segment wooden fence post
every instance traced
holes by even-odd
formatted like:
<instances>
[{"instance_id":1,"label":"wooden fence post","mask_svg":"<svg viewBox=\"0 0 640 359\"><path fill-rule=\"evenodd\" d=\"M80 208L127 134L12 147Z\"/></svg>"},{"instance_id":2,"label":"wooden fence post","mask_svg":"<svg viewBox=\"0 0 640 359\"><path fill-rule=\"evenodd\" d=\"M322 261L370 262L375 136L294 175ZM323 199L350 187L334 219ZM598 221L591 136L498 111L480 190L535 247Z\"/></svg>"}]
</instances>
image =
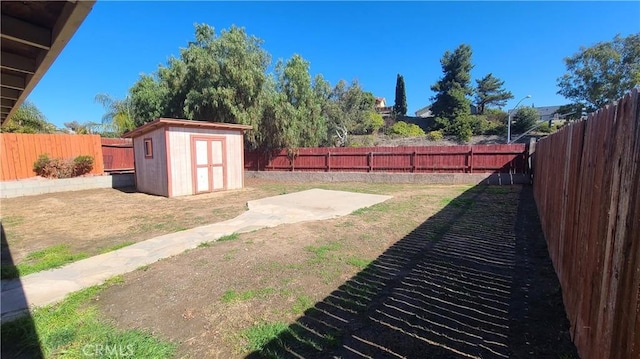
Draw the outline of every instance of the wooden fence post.
<instances>
[{"instance_id":1,"label":"wooden fence post","mask_svg":"<svg viewBox=\"0 0 640 359\"><path fill-rule=\"evenodd\" d=\"M413 173L415 172L416 164L415 166L416 158L416 151L413 151L412 155L411 156L411 172Z\"/></svg>"},{"instance_id":2,"label":"wooden fence post","mask_svg":"<svg viewBox=\"0 0 640 359\"><path fill-rule=\"evenodd\" d=\"M326 168L326 172L330 172L330 154L332 154L328 151L325 158L326 162L325 166Z\"/></svg>"},{"instance_id":3,"label":"wooden fence post","mask_svg":"<svg viewBox=\"0 0 640 359\"><path fill-rule=\"evenodd\" d=\"M473 146L471 146L469 156L469 173L473 173Z\"/></svg>"},{"instance_id":4,"label":"wooden fence post","mask_svg":"<svg viewBox=\"0 0 640 359\"><path fill-rule=\"evenodd\" d=\"M375 153L371 152L369 154L368 160L369 158L369 167L368 172L372 172L373 170L373 158L374 154Z\"/></svg>"}]
</instances>

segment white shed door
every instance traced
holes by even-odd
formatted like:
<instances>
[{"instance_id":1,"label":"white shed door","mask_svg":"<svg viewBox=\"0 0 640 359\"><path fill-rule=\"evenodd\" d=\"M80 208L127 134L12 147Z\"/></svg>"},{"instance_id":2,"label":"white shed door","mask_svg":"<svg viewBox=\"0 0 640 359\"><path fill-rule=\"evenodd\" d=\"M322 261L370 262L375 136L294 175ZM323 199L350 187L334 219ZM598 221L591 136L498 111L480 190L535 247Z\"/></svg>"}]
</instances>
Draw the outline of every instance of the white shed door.
<instances>
[{"instance_id":1,"label":"white shed door","mask_svg":"<svg viewBox=\"0 0 640 359\"><path fill-rule=\"evenodd\" d=\"M218 137L213 138L203 137L192 137L193 163L194 193L202 193L225 189L225 182L226 164L224 160L225 143L224 138Z\"/></svg>"}]
</instances>

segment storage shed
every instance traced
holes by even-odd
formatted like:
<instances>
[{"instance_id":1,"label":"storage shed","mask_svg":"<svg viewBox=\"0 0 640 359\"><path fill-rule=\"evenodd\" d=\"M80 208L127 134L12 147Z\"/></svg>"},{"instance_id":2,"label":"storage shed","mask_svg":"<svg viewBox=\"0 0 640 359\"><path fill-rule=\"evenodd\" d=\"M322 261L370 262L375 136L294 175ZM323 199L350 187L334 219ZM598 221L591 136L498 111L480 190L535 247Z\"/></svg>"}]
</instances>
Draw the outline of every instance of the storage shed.
<instances>
[{"instance_id":1,"label":"storage shed","mask_svg":"<svg viewBox=\"0 0 640 359\"><path fill-rule=\"evenodd\" d=\"M181 196L225 190L243 188L244 176L244 131L251 129L251 126L223 123L160 118L124 134L124 137L132 138L134 153L136 188L142 192L169 197Z\"/></svg>"}]
</instances>

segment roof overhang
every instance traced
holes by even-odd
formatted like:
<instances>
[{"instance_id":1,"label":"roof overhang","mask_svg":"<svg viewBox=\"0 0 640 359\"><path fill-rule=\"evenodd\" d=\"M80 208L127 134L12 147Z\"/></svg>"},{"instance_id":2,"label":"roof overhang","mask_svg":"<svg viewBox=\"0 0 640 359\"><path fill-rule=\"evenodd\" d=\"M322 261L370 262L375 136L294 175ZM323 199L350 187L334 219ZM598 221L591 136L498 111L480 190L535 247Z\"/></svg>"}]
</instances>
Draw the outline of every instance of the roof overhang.
<instances>
[{"instance_id":1,"label":"roof overhang","mask_svg":"<svg viewBox=\"0 0 640 359\"><path fill-rule=\"evenodd\" d=\"M1 1L0 6L1 11L0 28L1 109L0 118L2 124L21 105L61 52L93 7L95 0L80 1L70 0L68 1Z\"/></svg>"},{"instance_id":2,"label":"roof overhang","mask_svg":"<svg viewBox=\"0 0 640 359\"><path fill-rule=\"evenodd\" d=\"M123 138L135 138L143 135L158 128L165 127L201 128L216 130L222 130L243 131L252 129L252 126L246 125L234 124L215 122L200 121L179 119L160 118L145 124L131 131L127 132L122 135Z\"/></svg>"}]
</instances>

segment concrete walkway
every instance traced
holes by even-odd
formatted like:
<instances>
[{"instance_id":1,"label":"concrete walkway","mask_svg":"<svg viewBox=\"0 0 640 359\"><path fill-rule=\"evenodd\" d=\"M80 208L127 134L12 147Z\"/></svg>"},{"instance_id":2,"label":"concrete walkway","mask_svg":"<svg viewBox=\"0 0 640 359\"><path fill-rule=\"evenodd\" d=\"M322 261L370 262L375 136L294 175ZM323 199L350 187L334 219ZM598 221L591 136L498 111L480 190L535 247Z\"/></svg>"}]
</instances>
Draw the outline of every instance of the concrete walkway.
<instances>
[{"instance_id":1,"label":"concrete walkway","mask_svg":"<svg viewBox=\"0 0 640 359\"><path fill-rule=\"evenodd\" d=\"M82 260L60 268L32 274L10 281L3 281L1 296L1 314L4 321L26 313L27 306L36 307L54 303L61 300L68 294L84 288L103 283L108 278L125 273L196 247L203 242L214 241L223 236L235 233L249 232L257 229L277 226L281 224L328 219L346 215L360 208L371 206L391 198L391 196L376 195L315 189L247 202L250 210L231 220L156 237L118 250Z\"/></svg>"}]
</instances>

